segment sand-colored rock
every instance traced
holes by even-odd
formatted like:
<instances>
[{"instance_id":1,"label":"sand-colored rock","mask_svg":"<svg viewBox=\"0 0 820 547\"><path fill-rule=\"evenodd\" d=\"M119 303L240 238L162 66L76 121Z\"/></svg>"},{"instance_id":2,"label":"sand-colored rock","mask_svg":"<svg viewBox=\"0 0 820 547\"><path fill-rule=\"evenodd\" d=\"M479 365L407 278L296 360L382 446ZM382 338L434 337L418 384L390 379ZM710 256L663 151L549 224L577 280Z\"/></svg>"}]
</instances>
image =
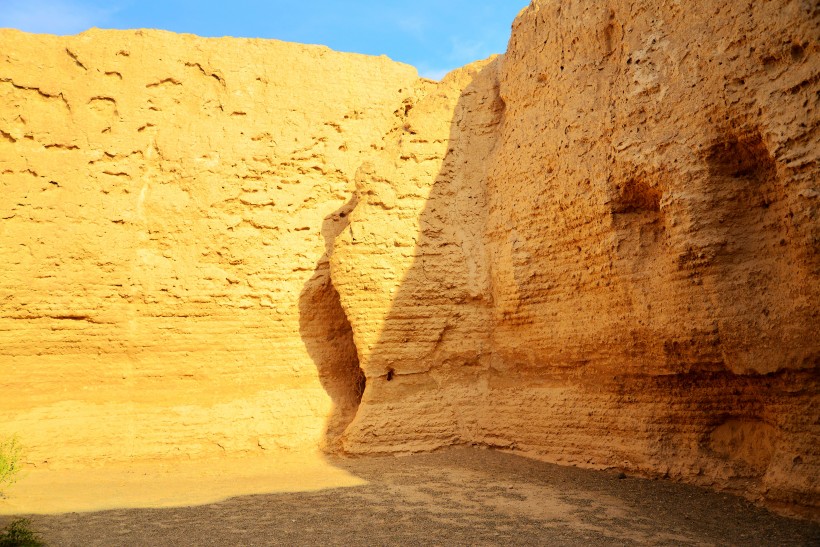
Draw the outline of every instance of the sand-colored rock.
<instances>
[{"instance_id":1,"label":"sand-colored rock","mask_svg":"<svg viewBox=\"0 0 820 547\"><path fill-rule=\"evenodd\" d=\"M560 463L662 476L739 492L817 518L820 495L820 223L817 218L820 141L820 12L808 2L754 3L700 2L696 11L678 2L644 0L583 3L536 0L516 19L507 54L464 67L435 82L418 78L412 68L381 58L335 53L325 48L256 40L204 39L158 32L92 31L67 39L0 30L0 258L6 268L0 282L0 434L18 432L29 449L29 464L68 467L158 457L210 456L320 447L360 454L421 451L465 443L499 447Z\"/></svg>"},{"instance_id":2,"label":"sand-colored rock","mask_svg":"<svg viewBox=\"0 0 820 547\"><path fill-rule=\"evenodd\" d=\"M493 273L495 377L502 377L500 389L492 390L487 430L505 441L555 460L623 467L738 488L773 501L818 507L820 488L820 320L820 225L817 187L820 152L820 55L817 41L820 11L806 2L752 3L701 2L695 10L681 4L644 1L585 7L540 1L521 16L514 29L501 86L507 131L503 132L488 183L491 215L487 231ZM534 380L525 397L504 385L517 376Z\"/></svg>"},{"instance_id":3,"label":"sand-colored rock","mask_svg":"<svg viewBox=\"0 0 820 547\"><path fill-rule=\"evenodd\" d=\"M350 226L336 238L331 271L352 328L367 386L357 417L347 433L346 450L355 452L428 450L448 445L472 442L478 433L479 412L483 410L482 387L491 354L491 306L488 268L481 234L488 214L484 180L503 105L497 96L499 58L486 63L477 63L450 74L435 88L410 101L390 134L380 157L360 171L356 205L350 216ZM395 196L395 203L386 206L384 196Z\"/></svg>"},{"instance_id":4,"label":"sand-colored rock","mask_svg":"<svg viewBox=\"0 0 820 547\"><path fill-rule=\"evenodd\" d=\"M66 38L1 31L0 36L0 218L0 303L0 434L19 433L33 465L76 465L145 457L183 457L317 446L322 440L335 398L337 422L356 405L338 385L356 381L355 350L340 351L333 339L350 340L349 328L328 279L323 221L352 196L355 171L392 125L393 113L418 77L414 68L382 58L336 53L326 48L260 40L206 39L154 31L119 32L93 31Z\"/></svg>"},{"instance_id":5,"label":"sand-colored rock","mask_svg":"<svg viewBox=\"0 0 820 547\"><path fill-rule=\"evenodd\" d=\"M746 5L705 2L695 12L679 3L613 2L600 4L536 1L517 18L505 57L480 68L467 86L460 71L442 81L440 95L455 85L465 91L446 105L432 94L408 114L408 127L429 127L432 108L453 109L449 143L433 149L442 167L428 180L424 205L402 200L387 212L375 201L361 199L351 216L350 234L378 232L381 239L338 238L332 262L333 279L354 330L368 384L361 408L347 435L347 450L359 453L424 450L455 443L476 443L516 450L554 462L621 469L734 489L816 515L820 493L820 418L817 369L820 353L817 160L820 150L818 12L805 3ZM408 172L419 172L407 144L420 137L406 132L386 157L397 165L394 176L381 169L359 194L408 193ZM404 235L408 208L419 215L415 256L389 244L388 224ZM401 273L399 280L384 283L371 257Z\"/></svg>"}]
</instances>

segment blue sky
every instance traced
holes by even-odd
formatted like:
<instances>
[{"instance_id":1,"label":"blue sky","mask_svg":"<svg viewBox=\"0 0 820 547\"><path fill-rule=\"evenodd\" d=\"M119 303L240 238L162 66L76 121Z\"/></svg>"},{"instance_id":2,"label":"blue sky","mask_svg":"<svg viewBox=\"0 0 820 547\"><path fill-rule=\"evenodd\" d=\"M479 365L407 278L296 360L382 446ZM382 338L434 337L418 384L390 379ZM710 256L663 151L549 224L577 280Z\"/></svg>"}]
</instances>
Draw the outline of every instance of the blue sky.
<instances>
[{"instance_id":1,"label":"blue sky","mask_svg":"<svg viewBox=\"0 0 820 547\"><path fill-rule=\"evenodd\" d=\"M74 34L92 27L107 28L157 28L206 36L233 36L281 39L294 42L323 44L337 50L379 55L384 54L395 60L415 65L422 75L438 79L449 70L505 50L513 18L530 0L384 0L366 1L300 0L235 0L210 2L206 0L0 0L0 27L10 27L37 33Z\"/></svg>"}]
</instances>

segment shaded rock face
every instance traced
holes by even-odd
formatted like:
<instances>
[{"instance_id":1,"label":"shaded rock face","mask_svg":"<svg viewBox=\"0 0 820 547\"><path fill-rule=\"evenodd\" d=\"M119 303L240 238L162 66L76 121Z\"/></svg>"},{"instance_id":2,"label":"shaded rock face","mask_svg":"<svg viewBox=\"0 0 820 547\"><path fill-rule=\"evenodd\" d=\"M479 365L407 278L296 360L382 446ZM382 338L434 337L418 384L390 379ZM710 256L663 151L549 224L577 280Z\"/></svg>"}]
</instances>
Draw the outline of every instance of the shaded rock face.
<instances>
[{"instance_id":1,"label":"shaded rock face","mask_svg":"<svg viewBox=\"0 0 820 547\"><path fill-rule=\"evenodd\" d=\"M383 60L270 41L201 39L158 32L91 32L66 39L3 31L0 64L0 203L2 255L0 326L0 433L18 431L31 448L31 464L83 465L91 461L323 446L353 453L412 452L465 443L507 448L555 462L665 476L736 491L816 517L820 490L818 174L820 85L820 13L812 2L734 4L706 1L695 12L678 2L616 1L594 4L536 0L517 17L507 54L454 71L438 83L417 78L412 68Z\"/></svg>"},{"instance_id":2,"label":"shaded rock face","mask_svg":"<svg viewBox=\"0 0 820 547\"><path fill-rule=\"evenodd\" d=\"M818 415L818 163L818 13L810 3L748 5L701 4L695 13L678 3L634 2L585 3L535 2L517 18L505 57L448 75L435 92L416 102L375 174L366 176L349 229L337 239L331 271L353 329L367 383L363 403L347 435L347 451L427 450L454 443L474 443L513 449L552 461L595 467L617 466L631 471L738 489L751 495L816 511L820 467ZM418 149L423 134L442 166L430 177ZM395 206L385 207L379 195L398 194ZM446 139L443 121L443 111L453 111ZM426 176L432 186L420 192L415 181ZM464 90L456 97L445 94L453 85Z\"/></svg>"}]
</instances>

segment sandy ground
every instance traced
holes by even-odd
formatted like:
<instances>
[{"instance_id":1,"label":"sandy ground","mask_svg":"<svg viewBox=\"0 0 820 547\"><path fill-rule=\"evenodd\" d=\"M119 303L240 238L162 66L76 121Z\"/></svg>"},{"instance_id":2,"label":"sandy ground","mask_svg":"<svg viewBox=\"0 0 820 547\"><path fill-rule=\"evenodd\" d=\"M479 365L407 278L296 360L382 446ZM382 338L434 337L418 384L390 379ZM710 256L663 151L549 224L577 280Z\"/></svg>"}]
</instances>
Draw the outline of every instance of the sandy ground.
<instances>
[{"instance_id":1,"label":"sandy ground","mask_svg":"<svg viewBox=\"0 0 820 547\"><path fill-rule=\"evenodd\" d=\"M169 460L149 461L126 464L112 464L90 469L43 469L24 472L23 478L9 490L7 499L0 499L0 515L39 514L57 514L71 512L96 512L112 509L135 508L163 508L193 506L218 502L233 497L272 493L306 492L361 485L366 481L331 463L320 453L296 452L279 452L275 456L248 458L214 458L206 460Z\"/></svg>"},{"instance_id":2,"label":"sandy ground","mask_svg":"<svg viewBox=\"0 0 820 547\"><path fill-rule=\"evenodd\" d=\"M330 459L320 463L308 458L301 467L297 458L281 463L281 459L247 462L232 472L240 479L218 477L225 470L211 464L209 473L198 478L192 468L167 469L160 473L126 476L125 470L108 477L108 487L92 479L106 476L99 472L88 476L85 485L75 481L73 495L78 499L106 495L106 487L119 491L120 498L97 501L112 506L130 501L126 491L143 477L143 486L130 495L131 508L31 515L33 526L50 545L103 546L130 545L619 545L820 545L820 525L779 517L735 497L670 482L618 477L617 473L561 467L495 451L476 449L454 449L426 455L353 459ZM274 493L235 496L216 502L203 501L225 493L232 482L237 492L266 489ZM53 477L50 494L63 492L63 504L71 502L67 484ZM186 491L190 499L199 499L198 505L180 506ZM25 492L45 487L30 479ZM134 508L151 501L168 507ZM9 514L13 500L12 496L0 509ZM8 522L12 516L0 516L0 526ZM170 487L178 475L178 487Z\"/></svg>"}]
</instances>

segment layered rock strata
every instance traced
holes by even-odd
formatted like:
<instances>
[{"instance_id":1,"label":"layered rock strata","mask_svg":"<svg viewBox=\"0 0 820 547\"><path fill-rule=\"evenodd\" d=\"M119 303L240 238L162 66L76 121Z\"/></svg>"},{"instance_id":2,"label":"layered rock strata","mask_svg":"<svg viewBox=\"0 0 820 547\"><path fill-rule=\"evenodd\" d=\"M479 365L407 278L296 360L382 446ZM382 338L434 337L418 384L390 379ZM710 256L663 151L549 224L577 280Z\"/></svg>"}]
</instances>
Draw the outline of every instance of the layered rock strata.
<instances>
[{"instance_id":1,"label":"layered rock strata","mask_svg":"<svg viewBox=\"0 0 820 547\"><path fill-rule=\"evenodd\" d=\"M517 18L505 58L451 74L439 86L446 89L473 71L460 96L444 107L442 93L419 100L383 160L391 166L367 177L349 231L338 238L331 271L354 332L368 388L347 437L349 451L428 450L451 444L473 443L516 450L561 463L623 469L741 490L773 502L801 506L816 516L820 473L820 418L817 371L820 354L817 161L820 151L818 11L807 3L741 5L705 2L695 12L678 3L618 2L595 4L536 1ZM431 129L432 109L453 110L448 139L434 150L441 163L420 203L410 200L419 171L418 137L444 134L443 123ZM400 245L405 218L412 218L413 247ZM381 229L370 239L356 236L383 225L402 226L397 234ZM396 207L385 207L382 195L399 194Z\"/></svg>"},{"instance_id":2,"label":"layered rock strata","mask_svg":"<svg viewBox=\"0 0 820 547\"><path fill-rule=\"evenodd\" d=\"M75 465L133 458L206 455L316 446L345 427L358 402L361 379L349 326L328 275L327 251L333 227L325 221L351 198L355 172L393 125L394 111L418 79L414 68L385 59L337 53L324 48L264 40L210 40L155 31L118 32L92 31L66 38L2 31L0 38L0 260L4 265L0 283L0 433L19 433L33 464Z\"/></svg>"},{"instance_id":3,"label":"layered rock strata","mask_svg":"<svg viewBox=\"0 0 820 547\"><path fill-rule=\"evenodd\" d=\"M663 476L732 490L816 517L820 495L820 261L817 183L820 128L820 11L809 2L730 4L706 0L694 11L678 2L618 1L597 4L536 0L517 17L506 54L456 70L439 83L417 78L414 69L391 61L272 41L203 39L156 32L90 32L66 39L2 31L0 62L0 243L5 272L0 282L0 433L18 432L30 447L31 464L83 465L98 461L323 446L352 453L414 452L463 443L511 449L550 461Z\"/></svg>"}]
</instances>

